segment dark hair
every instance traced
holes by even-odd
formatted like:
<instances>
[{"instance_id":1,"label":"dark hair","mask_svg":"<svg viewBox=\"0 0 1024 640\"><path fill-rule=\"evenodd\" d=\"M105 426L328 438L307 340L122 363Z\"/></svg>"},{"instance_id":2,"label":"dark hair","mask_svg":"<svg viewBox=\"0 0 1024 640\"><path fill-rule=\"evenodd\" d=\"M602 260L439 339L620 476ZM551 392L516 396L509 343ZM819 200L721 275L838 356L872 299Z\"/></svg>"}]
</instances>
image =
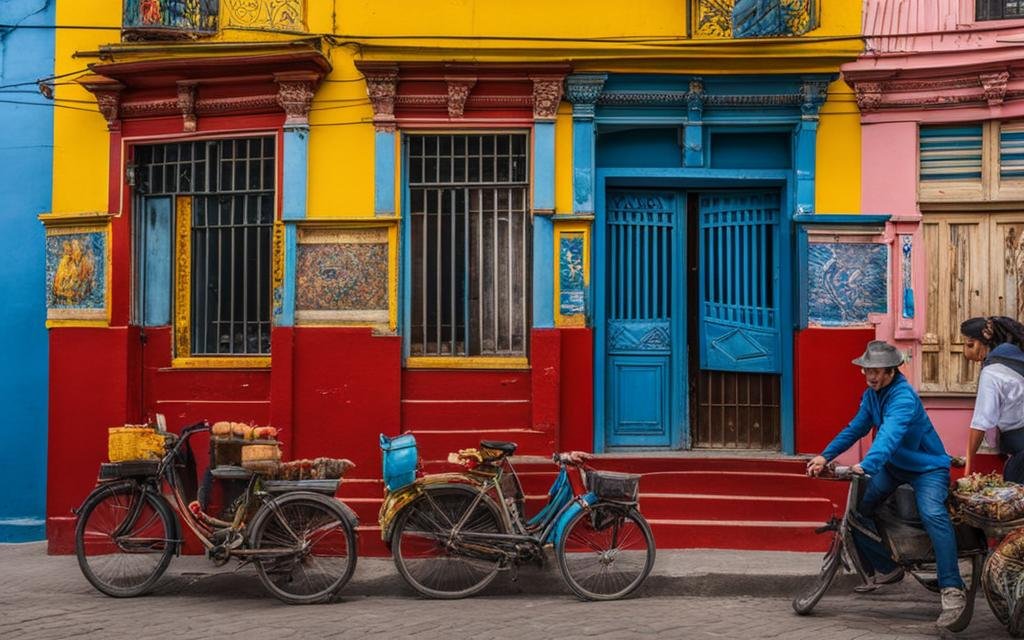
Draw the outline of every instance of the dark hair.
<instances>
[{"instance_id":1,"label":"dark hair","mask_svg":"<svg viewBox=\"0 0 1024 640\"><path fill-rule=\"evenodd\" d=\"M1024 324L1005 316L971 318L960 324L960 332L965 336L979 341L991 349L1006 342L1024 348Z\"/></svg>"}]
</instances>

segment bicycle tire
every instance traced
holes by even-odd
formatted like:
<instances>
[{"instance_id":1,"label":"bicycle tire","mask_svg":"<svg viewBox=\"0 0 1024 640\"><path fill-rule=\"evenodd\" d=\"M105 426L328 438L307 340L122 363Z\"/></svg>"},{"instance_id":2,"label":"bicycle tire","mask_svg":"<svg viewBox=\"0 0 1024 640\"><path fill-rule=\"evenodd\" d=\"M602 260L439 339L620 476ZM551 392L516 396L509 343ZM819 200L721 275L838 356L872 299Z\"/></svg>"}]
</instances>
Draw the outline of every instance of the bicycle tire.
<instances>
[{"instance_id":1,"label":"bicycle tire","mask_svg":"<svg viewBox=\"0 0 1024 640\"><path fill-rule=\"evenodd\" d=\"M842 563L842 536L837 532L833 536L830 546L823 558L821 568L809 589L795 597L792 602L793 609L799 615L809 615L832 584Z\"/></svg>"},{"instance_id":2,"label":"bicycle tire","mask_svg":"<svg viewBox=\"0 0 1024 640\"><path fill-rule=\"evenodd\" d=\"M645 581L654 565L656 553L654 538L648 523L635 507L606 503L597 503L589 509L582 510L574 516L557 542L556 553L563 578L573 593L580 599L602 601L621 599L634 592Z\"/></svg>"},{"instance_id":3,"label":"bicycle tire","mask_svg":"<svg viewBox=\"0 0 1024 640\"><path fill-rule=\"evenodd\" d=\"M164 498L134 483L99 486L86 500L78 515L75 537L76 554L81 571L92 586L108 596L123 598L140 596L152 589L166 570L177 549L177 525L173 511Z\"/></svg>"},{"instance_id":4,"label":"bicycle tire","mask_svg":"<svg viewBox=\"0 0 1024 640\"><path fill-rule=\"evenodd\" d=\"M424 493L400 511L396 519L391 540L392 555L397 569L405 581L421 595L436 599L457 599L472 596L487 587L497 575L501 559L482 550L473 552L450 541L442 544L442 540L451 539L452 527L466 515L464 529L479 533L504 533L497 506L486 495L478 502L474 512L467 515L467 511L479 494L475 490L456 486L439 486L424 489Z\"/></svg>"},{"instance_id":5,"label":"bicycle tire","mask_svg":"<svg viewBox=\"0 0 1024 640\"><path fill-rule=\"evenodd\" d=\"M272 548L291 548L295 550L270 557L255 555L254 562L258 576L268 592L287 604L316 604L330 601L337 595L353 575L357 560L356 534L349 517L339 502L334 498L310 492L293 492L276 499L265 502L257 512L251 526L250 545L253 550Z\"/></svg>"}]
</instances>

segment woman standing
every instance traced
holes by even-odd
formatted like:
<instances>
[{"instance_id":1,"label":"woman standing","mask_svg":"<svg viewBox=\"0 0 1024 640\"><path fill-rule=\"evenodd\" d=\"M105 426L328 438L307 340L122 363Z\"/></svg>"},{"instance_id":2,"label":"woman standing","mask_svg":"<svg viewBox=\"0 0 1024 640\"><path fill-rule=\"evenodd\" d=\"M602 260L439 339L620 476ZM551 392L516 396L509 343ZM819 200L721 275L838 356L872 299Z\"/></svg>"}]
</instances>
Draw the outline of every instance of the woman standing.
<instances>
[{"instance_id":1,"label":"woman standing","mask_svg":"<svg viewBox=\"0 0 1024 640\"><path fill-rule=\"evenodd\" d=\"M975 407L969 436L965 474L971 473L974 457L983 439L994 446L997 433L999 450L1009 457L1004 468L1004 480L1024 484L1024 349L1024 325L1007 316L970 318L961 324L960 330L965 338L964 357L970 360L983 363L979 380Z\"/></svg>"}]
</instances>

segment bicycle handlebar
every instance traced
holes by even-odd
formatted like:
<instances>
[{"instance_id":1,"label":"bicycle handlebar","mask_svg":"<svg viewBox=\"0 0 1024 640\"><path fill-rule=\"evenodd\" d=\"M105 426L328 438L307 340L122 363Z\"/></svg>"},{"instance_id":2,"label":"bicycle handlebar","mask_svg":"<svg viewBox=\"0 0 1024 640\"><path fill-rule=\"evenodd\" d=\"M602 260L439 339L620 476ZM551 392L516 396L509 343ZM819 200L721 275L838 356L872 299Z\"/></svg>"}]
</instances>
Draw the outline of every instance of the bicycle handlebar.
<instances>
[{"instance_id":1,"label":"bicycle handlebar","mask_svg":"<svg viewBox=\"0 0 1024 640\"><path fill-rule=\"evenodd\" d=\"M585 465L587 461L593 458L593 454L580 451L571 451L567 452L557 452L553 454L552 459L556 464L575 466L579 467Z\"/></svg>"}]
</instances>

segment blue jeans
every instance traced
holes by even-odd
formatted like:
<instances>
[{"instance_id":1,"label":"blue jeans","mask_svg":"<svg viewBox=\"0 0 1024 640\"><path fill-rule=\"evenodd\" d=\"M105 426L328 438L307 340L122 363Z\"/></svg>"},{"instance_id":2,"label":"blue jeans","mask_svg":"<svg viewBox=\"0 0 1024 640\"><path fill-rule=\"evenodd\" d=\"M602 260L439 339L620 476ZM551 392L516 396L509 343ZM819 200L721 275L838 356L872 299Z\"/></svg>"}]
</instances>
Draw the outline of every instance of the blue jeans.
<instances>
[{"instance_id":1,"label":"blue jeans","mask_svg":"<svg viewBox=\"0 0 1024 640\"><path fill-rule=\"evenodd\" d=\"M964 588L958 565L956 536L946 506L950 483L949 469L937 469L921 473L911 472L887 465L880 472L870 478L858 508L860 514L870 519L882 503L902 484L910 484L914 489L918 511L925 529L931 540L935 553L939 586L943 588L949 587ZM877 572L889 573L898 567L884 546L854 529L854 540L866 565L865 570L869 573Z\"/></svg>"}]
</instances>

